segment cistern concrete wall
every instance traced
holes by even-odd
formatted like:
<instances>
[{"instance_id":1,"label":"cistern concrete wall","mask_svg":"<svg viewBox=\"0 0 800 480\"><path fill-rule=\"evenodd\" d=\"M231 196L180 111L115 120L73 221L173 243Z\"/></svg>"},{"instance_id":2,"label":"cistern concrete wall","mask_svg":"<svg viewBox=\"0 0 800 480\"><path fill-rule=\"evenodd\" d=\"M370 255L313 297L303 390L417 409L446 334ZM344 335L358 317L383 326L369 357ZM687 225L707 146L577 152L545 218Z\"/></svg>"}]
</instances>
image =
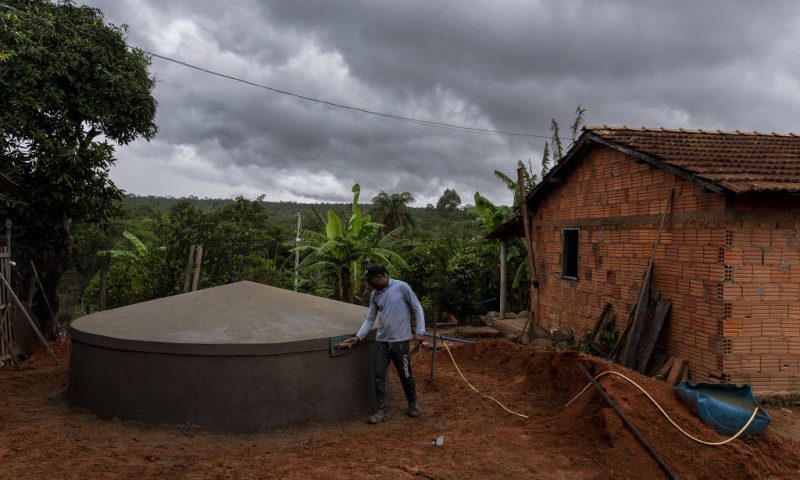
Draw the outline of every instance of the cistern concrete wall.
<instances>
[{"instance_id":1,"label":"cistern concrete wall","mask_svg":"<svg viewBox=\"0 0 800 480\"><path fill-rule=\"evenodd\" d=\"M149 423L192 424L216 430L234 432L253 432L300 422L340 418L370 408L374 400L372 377L373 334L344 355L331 356L329 338L354 333L364 319L366 308L248 282L239 283L184 294L94 314L74 321L71 331L72 345L68 398L100 416L137 420Z\"/></svg>"}]
</instances>

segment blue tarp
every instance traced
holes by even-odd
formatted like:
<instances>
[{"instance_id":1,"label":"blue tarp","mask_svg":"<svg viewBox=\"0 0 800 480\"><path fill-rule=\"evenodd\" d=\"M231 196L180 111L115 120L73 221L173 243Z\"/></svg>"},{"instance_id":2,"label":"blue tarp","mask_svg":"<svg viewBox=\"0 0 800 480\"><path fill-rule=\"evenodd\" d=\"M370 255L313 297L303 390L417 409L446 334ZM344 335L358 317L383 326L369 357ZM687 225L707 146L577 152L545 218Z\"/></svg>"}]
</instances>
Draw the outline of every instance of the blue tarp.
<instances>
[{"instance_id":1,"label":"blue tarp","mask_svg":"<svg viewBox=\"0 0 800 480\"><path fill-rule=\"evenodd\" d=\"M676 392L705 423L713 427L718 432L725 435L733 436L745 425L752 415L755 408L759 406L759 411L751 424L739 438L762 433L770 423L771 418L758 404L752 393L751 385L746 385L707 383L695 383L684 381L675 388Z\"/></svg>"}]
</instances>

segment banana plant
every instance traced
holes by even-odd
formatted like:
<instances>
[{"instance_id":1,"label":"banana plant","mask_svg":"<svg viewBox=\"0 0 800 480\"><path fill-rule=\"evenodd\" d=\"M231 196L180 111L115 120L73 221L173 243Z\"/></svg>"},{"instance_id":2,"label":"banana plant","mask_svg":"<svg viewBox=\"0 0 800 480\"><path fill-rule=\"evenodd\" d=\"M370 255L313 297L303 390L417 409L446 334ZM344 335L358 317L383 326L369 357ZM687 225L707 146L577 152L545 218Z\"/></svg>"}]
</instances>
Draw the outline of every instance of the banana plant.
<instances>
[{"instance_id":1,"label":"banana plant","mask_svg":"<svg viewBox=\"0 0 800 480\"><path fill-rule=\"evenodd\" d=\"M505 221L508 215L507 214L506 209L495 206L491 201L480 195L477 191L474 196L475 206L475 210L479 218L479 222L483 227L487 234L491 232Z\"/></svg>"},{"instance_id":2,"label":"banana plant","mask_svg":"<svg viewBox=\"0 0 800 480\"><path fill-rule=\"evenodd\" d=\"M369 214L364 215L358 205L360 186L356 184L352 187L353 199L350 217L345 219L332 210L327 211L325 221L325 233L305 231L305 244L296 247L297 251L306 254L297 268L306 275L316 273L323 276L327 274L333 278L336 294L340 301L353 302L355 292L360 282L364 264L369 262L382 264L392 275L397 272L398 267L403 268L407 266L402 257L395 252L394 248L398 242L396 238L401 232L403 228L398 228L379 238L378 234L383 227L381 223L373 222Z\"/></svg>"},{"instance_id":3,"label":"banana plant","mask_svg":"<svg viewBox=\"0 0 800 480\"><path fill-rule=\"evenodd\" d=\"M142 262L145 257L149 254L149 248L136 236L127 230L122 233L125 238L131 243L134 248L133 250L128 250L112 249L99 251L95 254L102 257L109 256L116 258L117 257L124 257L131 258L138 262Z\"/></svg>"}]
</instances>

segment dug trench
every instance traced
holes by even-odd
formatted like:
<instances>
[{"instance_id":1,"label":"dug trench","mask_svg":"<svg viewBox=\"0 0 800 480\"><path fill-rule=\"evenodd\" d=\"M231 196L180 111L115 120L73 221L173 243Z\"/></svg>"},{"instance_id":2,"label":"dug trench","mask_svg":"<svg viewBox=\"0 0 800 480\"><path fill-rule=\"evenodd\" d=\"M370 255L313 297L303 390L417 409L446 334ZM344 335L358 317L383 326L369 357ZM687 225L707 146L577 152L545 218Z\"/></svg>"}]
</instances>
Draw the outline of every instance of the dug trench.
<instances>
[{"instance_id":1,"label":"dug trench","mask_svg":"<svg viewBox=\"0 0 800 480\"><path fill-rule=\"evenodd\" d=\"M71 407L61 395L66 383L66 367L54 367L42 353L25 363L22 371L0 368L0 478L305 478L364 479L377 477L447 479L484 478L596 479L615 478L652 479L665 478L656 464L599 395L590 389L567 408L563 406L588 383L575 364L580 359L594 375L610 368L623 372L647 390L679 425L698 438L718 441L721 436L694 417L665 384L594 358L570 352L541 351L499 339L451 348L457 365L472 385L528 419L508 413L492 401L477 394L462 380L445 350L439 350L434 381L430 380L431 351L424 350L413 358L423 416L417 420L404 417L402 391L393 373L391 377L392 419L377 426L365 425L363 414L334 422L313 423L252 435L229 435L183 426L150 426L123 420L99 420L90 413ZM737 440L716 448L695 443L678 432L637 389L620 379L608 375L599 382L681 479L796 478L800 467L800 444L769 429L763 435ZM430 445L439 435L445 438L442 446ZM66 346L57 350L66 361Z\"/></svg>"}]
</instances>

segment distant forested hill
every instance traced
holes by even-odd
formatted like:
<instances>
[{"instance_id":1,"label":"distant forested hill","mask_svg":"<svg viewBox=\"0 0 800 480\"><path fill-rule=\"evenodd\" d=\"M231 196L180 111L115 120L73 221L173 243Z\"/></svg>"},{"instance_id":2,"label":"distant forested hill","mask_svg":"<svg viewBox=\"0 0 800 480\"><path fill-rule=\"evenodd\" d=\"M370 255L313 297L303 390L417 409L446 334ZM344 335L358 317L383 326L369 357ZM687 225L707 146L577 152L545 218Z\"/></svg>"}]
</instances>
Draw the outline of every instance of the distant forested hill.
<instances>
[{"instance_id":1,"label":"distant forested hill","mask_svg":"<svg viewBox=\"0 0 800 480\"><path fill-rule=\"evenodd\" d=\"M300 212L304 228L320 229L322 225L318 218L317 213L324 216L328 210L332 210L345 217L350 211L350 203L310 203L261 201L261 203L274 224L279 227L293 232L296 220L296 212ZM461 222L474 219L475 215L471 207L464 208L448 212L437 211L433 208L421 208L411 207L409 211L416 224L416 233L431 232L445 228L455 222ZM180 201L189 201L198 208L220 208L234 201L233 199L220 199L189 197L140 196L129 194L123 200L123 205L134 207L142 207L151 208L158 211L165 212ZM371 204L361 204L362 210L366 213L370 212Z\"/></svg>"}]
</instances>

